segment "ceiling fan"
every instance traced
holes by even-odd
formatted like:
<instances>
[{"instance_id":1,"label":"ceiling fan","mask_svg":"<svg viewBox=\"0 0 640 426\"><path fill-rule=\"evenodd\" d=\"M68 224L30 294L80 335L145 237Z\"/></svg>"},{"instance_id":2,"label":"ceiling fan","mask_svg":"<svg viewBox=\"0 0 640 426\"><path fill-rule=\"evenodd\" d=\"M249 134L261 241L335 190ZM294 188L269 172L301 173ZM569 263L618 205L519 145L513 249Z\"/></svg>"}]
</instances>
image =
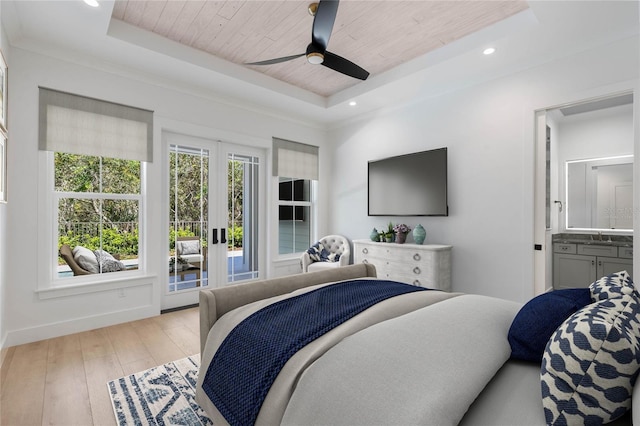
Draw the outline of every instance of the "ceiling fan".
<instances>
[{"instance_id":1,"label":"ceiling fan","mask_svg":"<svg viewBox=\"0 0 640 426\"><path fill-rule=\"evenodd\" d=\"M340 56L326 50L334 24L337 12L339 0L320 0L319 2L310 4L308 9L310 14L314 16L312 31L312 42L308 45L305 53L283 57L262 61L247 63L247 65L270 65L284 62L305 56L310 64L321 64L340 73L362 80L366 80L369 75L367 71L350 61Z\"/></svg>"}]
</instances>

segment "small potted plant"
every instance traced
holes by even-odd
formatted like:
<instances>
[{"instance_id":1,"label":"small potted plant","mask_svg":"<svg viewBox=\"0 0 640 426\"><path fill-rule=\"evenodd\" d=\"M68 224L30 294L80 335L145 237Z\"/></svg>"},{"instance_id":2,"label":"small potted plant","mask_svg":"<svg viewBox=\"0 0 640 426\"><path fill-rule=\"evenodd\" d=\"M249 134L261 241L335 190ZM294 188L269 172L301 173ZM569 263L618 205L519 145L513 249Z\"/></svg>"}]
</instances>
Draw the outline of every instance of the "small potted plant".
<instances>
[{"instance_id":1,"label":"small potted plant","mask_svg":"<svg viewBox=\"0 0 640 426\"><path fill-rule=\"evenodd\" d=\"M411 228L405 224L398 224L393 227L394 234L395 232L396 237L395 241L399 244L401 244L405 243L407 234L411 231Z\"/></svg>"}]
</instances>

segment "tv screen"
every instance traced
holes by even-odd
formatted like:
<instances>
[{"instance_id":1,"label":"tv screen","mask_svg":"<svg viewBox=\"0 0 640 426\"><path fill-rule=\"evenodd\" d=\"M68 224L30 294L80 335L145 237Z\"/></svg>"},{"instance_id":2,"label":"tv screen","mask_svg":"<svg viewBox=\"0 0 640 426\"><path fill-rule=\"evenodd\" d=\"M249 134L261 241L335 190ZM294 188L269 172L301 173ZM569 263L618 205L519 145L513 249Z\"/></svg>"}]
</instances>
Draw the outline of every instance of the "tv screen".
<instances>
[{"instance_id":1,"label":"tv screen","mask_svg":"<svg viewBox=\"0 0 640 426\"><path fill-rule=\"evenodd\" d=\"M433 150L414 153L368 162L368 216L448 216L447 193L447 147Z\"/></svg>"}]
</instances>

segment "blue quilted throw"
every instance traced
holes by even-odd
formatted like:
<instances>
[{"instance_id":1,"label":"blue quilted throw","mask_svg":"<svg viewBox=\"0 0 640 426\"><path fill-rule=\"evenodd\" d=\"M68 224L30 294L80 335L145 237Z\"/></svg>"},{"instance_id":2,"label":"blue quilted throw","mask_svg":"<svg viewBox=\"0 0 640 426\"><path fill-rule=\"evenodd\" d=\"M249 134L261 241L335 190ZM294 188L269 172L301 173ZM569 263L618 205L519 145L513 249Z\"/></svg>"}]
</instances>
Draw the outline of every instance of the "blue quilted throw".
<instances>
[{"instance_id":1,"label":"blue quilted throw","mask_svg":"<svg viewBox=\"0 0 640 426\"><path fill-rule=\"evenodd\" d=\"M289 359L300 349L322 335L375 304L391 297L427 289L391 281L379 280L354 280L323 287L270 305L256 312L237 325L229 334L220 346L208 368L203 384L203 389L219 411L231 425L254 425L263 402L278 373Z\"/></svg>"}]
</instances>

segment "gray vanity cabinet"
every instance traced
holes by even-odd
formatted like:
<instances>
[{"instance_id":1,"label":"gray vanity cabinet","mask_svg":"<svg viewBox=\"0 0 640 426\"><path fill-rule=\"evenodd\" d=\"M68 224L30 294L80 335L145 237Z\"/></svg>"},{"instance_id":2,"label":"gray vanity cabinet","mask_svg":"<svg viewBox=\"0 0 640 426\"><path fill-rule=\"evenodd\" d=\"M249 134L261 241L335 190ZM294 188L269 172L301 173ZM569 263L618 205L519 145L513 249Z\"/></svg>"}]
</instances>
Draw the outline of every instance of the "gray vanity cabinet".
<instances>
[{"instance_id":1,"label":"gray vanity cabinet","mask_svg":"<svg viewBox=\"0 0 640 426\"><path fill-rule=\"evenodd\" d=\"M586 287L600 277L619 271L625 270L633 277L633 271L632 248L610 245L588 244L554 243L553 268L553 285L554 289Z\"/></svg>"}]
</instances>

